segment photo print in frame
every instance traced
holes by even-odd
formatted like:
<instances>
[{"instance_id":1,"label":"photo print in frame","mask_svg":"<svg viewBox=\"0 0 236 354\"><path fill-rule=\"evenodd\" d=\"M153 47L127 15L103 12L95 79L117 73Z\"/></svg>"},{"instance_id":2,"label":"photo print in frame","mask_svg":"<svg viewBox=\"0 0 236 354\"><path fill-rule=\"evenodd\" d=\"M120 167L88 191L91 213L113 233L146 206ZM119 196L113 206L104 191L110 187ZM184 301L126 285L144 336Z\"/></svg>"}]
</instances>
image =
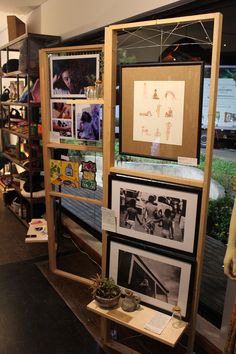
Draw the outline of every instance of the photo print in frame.
<instances>
[{"instance_id":1,"label":"photo print in frame","mask_svg":"<svg viewBox=\"0 0 236 354\"><path fill-rule=\"evenodd\" d=\"M75 104L75 117L76 139L90 141L99 141L101 137L100 135L101 131L102 121L102 114L103 106L98 104Z\"/></svg>"},{"instance_id":2,"label":"photo print in frame","mask_svg":"<svg viewBox=\"0 0 236 354\"><path fill-rule=\"evenodd\" d=\"M130 178L125 176L109 175L110 197L110 207L115 213L117 220L117 233L142 241L184 252L191 254L195 254L197 245L199 226L201 195L201 189L162 182Z\"/></svg>"},{"instance_id":3,"label":"photo print in frame","mask_svg":"<svg viewBox=\"0 0 236 354\"><path fill-rule=\"evenodd\" d=\"M156 248L147 246L143 247L140 243L128 240L114 234L110 234L108 238L108 266L107 275L113 278L116 284L125 289L130 289L140 296L142 302L149 306L156 308L161 311L171 314L175 305L180 306L183 319L188 320L192 294L194 273L194 261L188 258L179 258L173 253L162 253Z\"/></svg>"},{"instance_id":4,"label":"photo print in frame","mask_svg":"<svg viewBox=\"0 0 236 354\"><path fill-rule=\"evenodd\" d=\"M92 84L95 84L95 81L99 79L99 54L82 54L78 55L58 56L50 56L50 70L51 92L51 97L54 98L86 98L84 88Z\"/></svg>"},{"instance_id":5,"label":"photo print in frame","mask_svg":"<svg viewBox=\"0 0 236 354\"><path fill-rule=\"evenodd\" d=\"M179 157L195 158L199 161L200 147L200 135L202 104L203 62L191 62L189 63L177 63L143 64L121 66L121 95L120 110L121 114L120 121L120 154L135 155L177 161Z\"/></svg>"}]
</instances>

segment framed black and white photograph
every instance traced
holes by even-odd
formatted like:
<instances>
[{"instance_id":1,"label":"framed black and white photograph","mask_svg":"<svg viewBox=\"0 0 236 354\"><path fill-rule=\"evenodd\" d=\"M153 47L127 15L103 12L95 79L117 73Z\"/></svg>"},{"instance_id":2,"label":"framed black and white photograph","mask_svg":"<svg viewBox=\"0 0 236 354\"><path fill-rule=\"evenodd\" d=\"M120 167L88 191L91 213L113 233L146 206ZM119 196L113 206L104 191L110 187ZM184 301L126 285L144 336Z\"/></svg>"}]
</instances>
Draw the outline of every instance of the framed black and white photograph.
<instances>
[{"instance_id":1,"label":"framed black and white photograph","mask_svg":"<svg viewBox=\"0 0 236 354\"><path fill-rule=\"evenodd\" d=\"M176 305L180 306L183 318L187 321L191 296L192 283L194 274L194 263L188 259L175 258L175 256L170 256L170 254L158 253L159 251L153 247L143 247L137 242L125 240L118 236L109 235L108 241L108 274L120 287L134 291L140 297L142 302L163 311L171 314L174 306Z\"/></svg>"},{"instance_id":2,"label":"framed black and white photograph","mask_svg":"<svg viewBox=\"0 0 236 354\"><path fill-rule=\"evenodd\" d=\"M76 104L75 107L75 114L76 120L75 118L76 128L76 138L81 140L94 141L98 141L100 140L100 136L102 121L102 107L104 106L97 104Z\"/></svg>"},{"instance_id":3,"label":"framed black and white photograph","mask_svg":"<svg viewBox=\"0 0 236 354\"><path fill-rule=\"evenodd\" d=\"M121 96L120 109L121 113L120 126L120 153L131 155L143 156L177 161L179 157L195 158L199 160L200 150L199 137L200 139L202 96L203 70L203 62L194 62L184 63L136 64L125 65L121 66Z\"/></svg>"},{"instance_id":4,"label":"framed black and white photograph","mask_svg":"<svg viewBox=\"0 0 236 354\"><path fill-rule=\"evenodd\" d=\"M165 247L193 254L196 252L196 248L198 235L199 213L201 197L201 189L162 182L139 179L135 179L123 176L111 175L110 180L111 199L110 204L111 208L115 213L117 220L117 233Z\"/></svg>"},{"instance_id":5,"label":"framed black and white photograph","mask_svg":"<svg viewBox=\"0 0 236 354\"><path fill-rule=\"evenodd\" d=\"M91 85L95 85L95 81L99 79L99 54L82 54L80 55L56 56L50 57L50 67L51 89L51 98L62 98L64 97L69 98L86 98L84 88Z\"/></svg>"}]
</instances>

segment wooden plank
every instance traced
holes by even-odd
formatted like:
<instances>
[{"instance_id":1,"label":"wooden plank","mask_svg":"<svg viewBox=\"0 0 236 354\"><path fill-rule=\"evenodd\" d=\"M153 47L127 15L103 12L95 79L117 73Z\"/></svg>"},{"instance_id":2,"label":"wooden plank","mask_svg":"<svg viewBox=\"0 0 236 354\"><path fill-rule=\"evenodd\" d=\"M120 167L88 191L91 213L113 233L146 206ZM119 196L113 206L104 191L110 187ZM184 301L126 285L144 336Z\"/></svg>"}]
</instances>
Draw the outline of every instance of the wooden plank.
<instances>
[{"instance_id":1,"label":"wooden plank","mask_svg":"<svg viewBox=\"0 0 236 354\"><path fill-rule=\"evenodd\" d=\"M166 19L161 19L146 21L142 21L129 23L125 23L113 25L112 25L108 27L115 31L126 29L141 27L143 27L166 24L182 23L187 22L206 21L210 21L214 20L217 16L217 13L208 13L210 14L206 14L187 16L177 17Z\"/></svg>"},{"instance_id":2,"label":"wooden plank","mask_svg":"<svg viewBox=\"0 0 236 354\"><path fill-rule=\"evenodd\" d=\"M93 301L87 305L87 309L100 315L108 319L118 323L129 328L149 337L159 341L169 346L174 347L188 326L187 322L182 321L180 326L177 328L173 327L173 320L171 319L165 329L159 335L144 328L144 325L158 312L155 310L142 305L139 310L132 312L128 313L124 311L119 307L116 309L110 310L102 309Z\"/></svg>"},{"instance_id":3,"label":"wooden plank","mask_svg":"<svg viewBox=\"0 0 236 354\"><path fill-rule=\"evenodd\" d=\"M67 149L79 151L85 151L98 152L102 152L104 148L96 146L79 145L75 144L59 143L54 143L50 142L46 144L48 148L53 149Z\"/></svg>"},{"instance_id":4,"label":"wooden plank","mask_svg":"<svg viewBox=\"0 0 236 354\"><path fill-rule=\"evenodd\" d=\"M104 45L100 44L93 44L91 45L73 46L58 47L50 48L45 48L43 49L45 53L64 53L69 52L73 53L74 52L76 53L82 51L97 51L101 50L102 51L104 47Z\"/></svg>"},{"instance_id":5,"label":"wooden plank","mask_svg":"<svg viewBox=\"0 0 236 354\"><path fill-rule=\"evenodd\" d=\"M99 104L103 105L104 103L104 99L100 98L98 99L65 99L65 103L70 104Z\"/></svg>"},{"instance_id":6,"label":"wooden plank","mask_svg":"<svg viewBox=\"0 0 236 354\"><path fill-rule=\"evenodd\" d=\"M59 192L50 191L49 194L51 197L68 198L79 201L83 202L90 203L98 205L102 205L102 201L101 201L97 199L88 198L79 196L77 196L70 194Z\"/></svg>"},{"instance_id":7,"label":"wooden plank","mask_svg":"<svg viewBox=\"0 0 236 354\"><path fill-rule=\"evenodd\" d=\"M200 294L201 278L203 263L203 257L204 251L206 230L208 210L209 193L210 189L211 171L215 129L215 122L216 104L218 84L218 78L220 59L221 38L222 32L222 15L219 13L214 15L213 42L211 69L210 88L209 107L208 120L207 139L206 154L204 175L200 222L197 255L197 265L194 295L192 306L192 313L190 327L190 331L188 339L188 349L187 353L190 354L193 352L195 335L195 331L197 314L199 298Z\"/></svg>"},{"instance_id":8,"label":"wooden plank","mask_svg":"<svg viewBox=\"0 0 236 354\"><path fill-rule=\"evenodd\" d=\"M201 180L195 180L179 177L154 173L137 170L134 170L126 168L111 167L109 171L113 173L127 175L136 177L154 180L167 182L171 183L175 183L183 185L187 185L201 188L202 186L203 188L203 181Z\"/></svg>"},{"instance_id":9,"label":"wooden plank","mask_svg":"<svg viewBox=\"0 0 236 354\"><path fill-rule=\"evenodd\" d=\"M55 233L54 218L54 211L53 198L51 198L50 193L52 189L52 186L50 182L50 160L52 156L52 152L47 146L49 141L50 121L50 108L49 96L45 93L50 92L49 76L48 59L47 55L43 48L39 52L40 74L40 86L41 104L42 126L43 131L42 135L43 147L44 177L45 194L46 212L46 217L48 229L48 241L49 263L50 270L53 271L56 269L56 250L57 246Z\"/></svg>"},{"instance_id":10,"label":"wooden plank","mask_svg":"<svg viewBox=\"0 0 236 354\"><path fill-rule=\"evenodd\" d=\"M85 285L90 286L92 285L92 281L86 278L67 272L57 269L56 269L52 272L55 274L59 276L61 276L67 279L69 279L80 283Z\"/></svg>"}]
</instances>

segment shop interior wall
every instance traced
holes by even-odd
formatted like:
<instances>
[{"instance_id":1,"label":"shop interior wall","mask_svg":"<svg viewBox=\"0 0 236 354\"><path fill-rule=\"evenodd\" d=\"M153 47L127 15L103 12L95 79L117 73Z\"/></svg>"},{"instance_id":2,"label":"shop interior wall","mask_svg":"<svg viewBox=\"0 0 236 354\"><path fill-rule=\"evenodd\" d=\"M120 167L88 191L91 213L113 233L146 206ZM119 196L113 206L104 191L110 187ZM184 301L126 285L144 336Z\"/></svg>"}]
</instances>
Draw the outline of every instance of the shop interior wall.
<instances>
[{"instance_id":1,"label":"shop interior wall","mask_svg":"<svg viewBox=\"0 0 236 354\"><path fill-rule=\"evenodd\" d=\"M139 14L154 10L173 3L184 2L180 0L148 0L144 1L140 0L108 0L99 0L101 1L91 0L85 3L83 0L65 0L61 1L55 0L48 0L29 14L24 16L15 14L9 14L18 16L23 21L27 24L28 32L49 34L61 36L63 40L110 24L119 21L135 16ZM0 20L1 24L0 33L0 45L8 42L7 24L6 17L8 14L0 13Z\"/></svg>"}]
</instances>

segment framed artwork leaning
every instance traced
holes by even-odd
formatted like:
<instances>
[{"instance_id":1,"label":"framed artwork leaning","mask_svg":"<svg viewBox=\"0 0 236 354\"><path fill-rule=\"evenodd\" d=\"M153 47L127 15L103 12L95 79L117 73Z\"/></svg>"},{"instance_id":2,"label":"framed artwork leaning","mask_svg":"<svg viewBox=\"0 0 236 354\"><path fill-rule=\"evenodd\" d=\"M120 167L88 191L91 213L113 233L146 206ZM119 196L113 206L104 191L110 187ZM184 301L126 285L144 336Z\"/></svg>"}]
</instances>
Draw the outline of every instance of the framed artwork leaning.
<instances>
[{"instance_id":1,"label":"framed artwork leaning","mask_svg":"<svg viewBox=\"0 0 236 354\"><path fill-rule=\"evenodd\" d=\"M195 158L199 160L200 146L200 136L202 105L203 62L194 62L184 63L180 63L143 64L121 66L121 95L120 110L121 114L120 119L120 153L125 154L142 156L177 161L179 157Z\"/></svg>"},{"instance_id":2,"label":"framed artwork leaning","mask_svg":"<svg viewBox=\"0 0 236 354\"><path fill-rule=\"evenodd\" d=\"M139 240L143 242L148 242L162 247L176 250L190 254L196 254L199 225L201 194L201 189L185 186L141 179L136 179L118 175L109 175L110 201L110 207L115 213L117 220L117 233Z\"/></svg>"},{"instance_id":3,"label":"framed artwork leaning","mask_svg":"<svg viewBox=\"0 0 236 354\"><path fill-rule=\"evenodd\" d=\"M183 319L188 320L192 294L191 292L193 288L192 284L194 276L194 261L188 258L179 258L173 253L163 253L156 248L149 246L145 246L132 240L125 239L118 235L110 234L108 238L108 268L107 275L113 278L116 284L123 288L132 290L136 294L140 296L142 302L161 311L171 314L174 306L180 306Z\"/></svg>"}]
</instances>

